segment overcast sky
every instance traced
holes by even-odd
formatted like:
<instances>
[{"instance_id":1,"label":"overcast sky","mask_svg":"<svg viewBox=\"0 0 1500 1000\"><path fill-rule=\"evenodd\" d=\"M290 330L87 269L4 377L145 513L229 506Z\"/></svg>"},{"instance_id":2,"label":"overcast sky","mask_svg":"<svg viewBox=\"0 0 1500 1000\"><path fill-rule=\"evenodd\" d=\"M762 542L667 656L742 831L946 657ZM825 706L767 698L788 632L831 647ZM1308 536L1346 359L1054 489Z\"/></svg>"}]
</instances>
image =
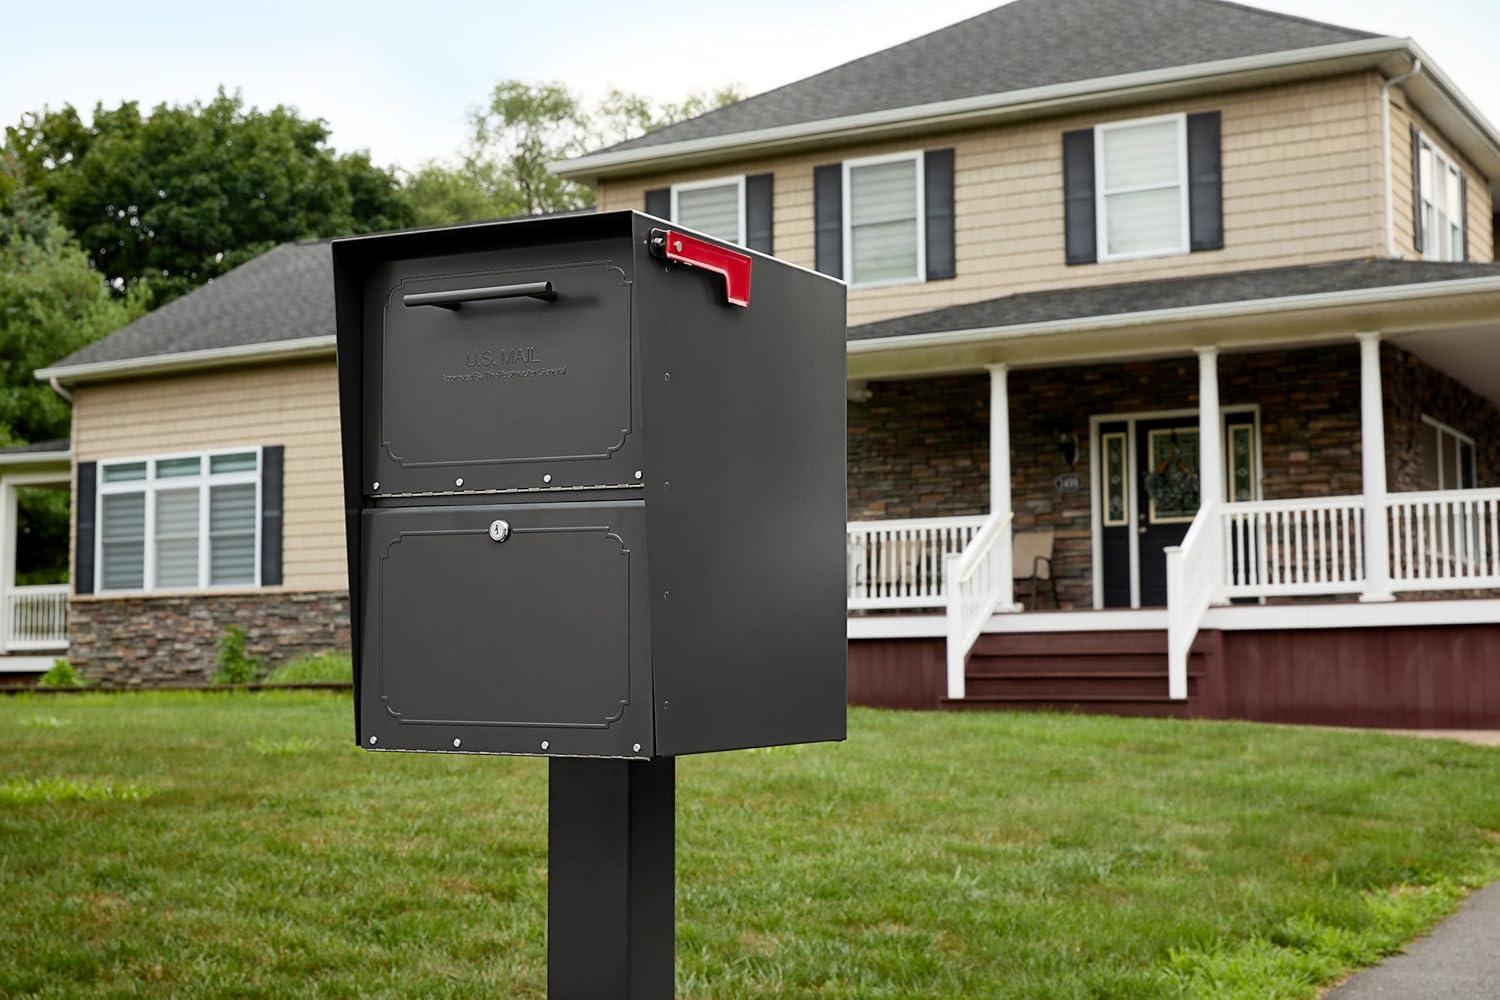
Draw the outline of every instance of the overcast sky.
<instances>
[{"instance_id":1,"label":"overcast sky","mask_svg":"<svg viewBox=\"0 0 1500 1000\"><path fill-rule=\"evenodd\" d=\"M145 105L208 98L221 83L262 108L284 103L329 122L338 149L368 148L377 161L409 167L453 153L465 138L465 115L498 79L558 80L589 96L613 86L668 98L734 81L753 94L976 14L997 4L990 0L777 0L731 3L638 4L576 0L565 5L471 0L335 3L318 0L260 0L231 4L158 0L142 3L0 0L0 124L14 123L23 112L70 103L84 108L133 98ZM1258 5L1374 32L1414 37L1493 121L1500 121L1500 70L1493 52L1500 37L1500 0L1264 0Z\"/></svg>"}]
</instances>

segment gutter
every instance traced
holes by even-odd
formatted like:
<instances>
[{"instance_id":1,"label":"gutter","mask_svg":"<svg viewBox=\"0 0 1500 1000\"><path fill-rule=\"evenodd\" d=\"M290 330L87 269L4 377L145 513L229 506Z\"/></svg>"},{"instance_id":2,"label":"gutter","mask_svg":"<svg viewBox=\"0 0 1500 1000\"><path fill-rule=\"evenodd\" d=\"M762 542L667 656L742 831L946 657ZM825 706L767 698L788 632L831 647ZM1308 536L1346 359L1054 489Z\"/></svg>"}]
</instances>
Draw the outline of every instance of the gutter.
<instances>
[{"instance_id":1,"label":"gutter","mask_svg":"<svg viewBox=\"0 0 1500 1000\"><path fill-rule=\"evenodd\" d=\"M1406 52L1412 47L1409 39L1385 36L1377 38L1084 80L891 109L617 151L605 151L547 164L549 169L560 176L580 181L639 168L645 169L661 161L694 156L702 157L729 150L747 153L758 147L892 129L918 121L925 126L1004 112L1041 111L1103 95L1118 97L1123 93L1231 75L1271 71L1325 62Z\"/></svg>"},{"instance_id":2,"label":"gutter","mask_svg":"<svg viewBox=\"0 0 1500 1000\"><path fill-rule=\"evenodd\" d=\"M60 386L88 382L258 362L281 361L334 355L335 336L329 335L298 339L173 353L146 357L56 366L35 370L34 377L53 386L55 391L60 391Z\"/></svg>"},{"instance_id":3,"label":"gutter","mask_svg":"<svg viewBox=\"0 0 1500 1000\"><path fill-rule=\"evenodd\" d=\"M71 446L67 450L59 451L21 452L6 454L0 454L0 468L9 468L14 466L27 465L67 464L71 462L73 453Z\"/></svg>"},{"instance_id":4,"label":"gutter","mask_svg":"<svg viewBox=\"0 0 1500 1000\"><path fill-rule=\"evenodd\" d=\"M851 340L847 344L848 355L974 345L985 342L1179 322L1207 321L1314 309L1359 306L1417 300L1437 295L1500 294L1500 275L1435 282L1423 282L1375 288L1247 300L1203 306L1190 306L1021 324Z\"/></svg>"},{"instance_id":5,"label":"gutter","mask_svg":"<svg viewBox=\"0 0 1500 1000\"><path fill-rule=\"evenodd\" d=\"M1384 206L1387 256L1393 259L1399 259L1403 256L1397 250L1395 243L1393 193L1393 174L1390 99L1390 91L1395 87L1404 83L1421 72L1423 64L1421 58L1415 58L1411 69L1404 74L1387 80L1382 84L1380 97L1382 121Z\"/></svg>"}]
</instances>

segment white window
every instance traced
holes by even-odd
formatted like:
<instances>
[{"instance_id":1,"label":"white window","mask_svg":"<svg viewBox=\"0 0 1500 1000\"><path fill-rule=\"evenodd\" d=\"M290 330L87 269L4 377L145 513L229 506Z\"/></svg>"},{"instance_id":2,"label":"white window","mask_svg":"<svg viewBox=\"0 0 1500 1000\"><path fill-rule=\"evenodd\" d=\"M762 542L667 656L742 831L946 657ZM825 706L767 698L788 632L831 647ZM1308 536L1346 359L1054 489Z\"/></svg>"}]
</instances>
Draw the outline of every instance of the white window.
<instances>
[{"instance_id":1,"label":"white window","mask_svg":"<svg viewBox=\"0 0 1500 1000\"><path fill-rule=\"evenodd\" d=\"M199 454L101 462L99 468L96 558L100 591L145 591L257 585L259 580L260 482L260 449L240 449Z\"/></svg>"},{"instance_id":2,"label":"white window","mask_svg":"<svg viewBox=\"0 0 1500 1000\"><path fill-rule=\"evenodd\" d=\"M1420 463L1423 489L1432 490L1474 489L1477 482L1476 451L1474 439L1430 417L1423 416L1419 444Z\"/></svg>"},{"instance_id":3,"label":"white window","mask_svg":"<svg viewBox=\"0 0 1500 1000\"><path fill-rule=\"evenodd\" d=\"M1095 131L1096 219L1099 260L1115 260L1185 253L1189 252L1189 214L1186 155L1186 115L1177 115L1099 125Z\"/></svg>"},{"instance_id":4,"label":"white window","mask_svg":"<svg viewBox=\"0 0 1500 1000\"><path fill-rule=\"evenodd\" d=\"M1439 261L1462 261L1464 257L1464 233L1462 175L1458 167L1432 145L1425 135L1420 137L1419 160L1423 255L1425 259Z\"/></svg>"},{"instance_id":5,"label":"white window","mask_svg":"<svg viewBox=\"0 0 1500 1000\"><path fill-rule=\"evenodd\" d=\"M745 226L745 184L742 176L674 185L671 189L671 219L685 226L723 240L743 245L746 241Z\"/></svg>"},{"instance_id":6,"label":"white window","mask_svg":"<svg viewBox=\"0 0 1500 1000\"><path fill-rule=\"evenodd\" d=\"M851 286L879 286L923 281L926 273L925 252L923 154L919 151L843 162L843 231L844 274Z\"/></svg>"}]
</instances>

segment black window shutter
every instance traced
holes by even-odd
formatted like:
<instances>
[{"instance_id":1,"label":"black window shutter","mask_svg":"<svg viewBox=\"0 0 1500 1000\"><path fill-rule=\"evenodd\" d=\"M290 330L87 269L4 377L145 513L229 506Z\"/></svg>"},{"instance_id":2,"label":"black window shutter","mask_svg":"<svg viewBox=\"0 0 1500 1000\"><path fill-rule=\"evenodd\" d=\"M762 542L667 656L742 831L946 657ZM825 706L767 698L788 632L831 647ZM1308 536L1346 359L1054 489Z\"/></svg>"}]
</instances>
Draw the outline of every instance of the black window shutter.
<instances>
[{"instance_id":1,"label":"black window shutter","mask_svg":"<svg viewBox=\"0 0 1500 1000\"><path fill-rule=\"evenodd\" d=\"M924 155L924 184L926 256L926 280L952 279L955 275L954 149L927 150Z\"/></svg>"},{"instance_id":2,"label":"black window shutter","mask_svg":"<svg viewBox=\"0 0 1500 1000\"><path fill-rule=\"evenodd\" d=\"M1469 260L1469 240L1467 178L1466 173L1460 172L1460 219L1462 238L1462 260L1466 262Z\"/></svg>"},{"instance_id":3,"label":"black window shutter","mask_svg":"<svg viewBox=\"0 0 1500 1000\"><path fill-rule=\"evenodd\" d=\"M283 578L283 492L284 446L265 446L262 450L261 488L262 505L261 516L261 586L281 585Z\"/></svg>"},{"instance_id":4,"label":"black window shutter","mask_svg":"<svg viewBox=\"0 0 1500 1000\"><path fill-rule=\"evenodd\" d=\"M745 177L746 245L751 249L768 254L773 253L773 173L763 173Z\"/></svg>"},{"instance_id":5,"label":"black window shutter","mask_svg":"<svg viewBox=\"0 0 1500 1000\"><path fill-rule=\"evenodd\" d=\"M658 188L645 190L645 202L644 209L645 213L666 220L671 220L671 188Z\"/></svg>"},{"instance_id":6,"label":"black window shutter","mask_svg":"<svg viewBox=\"0 0 1500 1000\"><path fill-rule=\"evenodd\" d=\"M1083 129L1063 133L1063 156L1066 262L1070 265L1091 263L1097 260L1094 153L1094 133L1092 129Z\"/></svg>"},{"instance_id":7,"label":"black window shutter","mask_svg":"<svg viewBox=\"0 0 1500 1000\"><path fill-rule=\"evenodd\" d=\"M1221 129L1221 113L1216 111L1188 115L1186 121L1190 216L1190 248L1192 252L1222 249L1224 244L1222 204Z\"/></svg>"},{"instance_id":8,"label":"black window shutter","mask_svg":"<svg viewBox=\"0 0 1500 1000\"><path fill-rule=\"evenodd\" d=\"M95 548L96 526L97 462L78 462L77 468L76 523L74 581L74 593L79 594L91 594L95 592Z\"/></svg>"},{"instance_id":9,"label":"black window shutter","mask_svg":"<svg viewBox=\"0 0 1500 1000\"><path fill-rule=\"evenodd\" d=\"M1415 252L1419 255L1424 254L1423 210L1421 188L1421 137L1419 129L1413 124L1410 129L1412 159L1411 164L1413 213L1413 241Z\"/></svg>"},{"instance_id":10,"label":"black window shutter","mask_svg":"<svg viewBox=\"0 0 1500 1000\"><path fill-rule=\"evenodd\" d=\"M842 278L843 251L842 242L842 164L836 163L814 168L815 228L815 269L832 277Z\"/></svg>"}]
</instances>

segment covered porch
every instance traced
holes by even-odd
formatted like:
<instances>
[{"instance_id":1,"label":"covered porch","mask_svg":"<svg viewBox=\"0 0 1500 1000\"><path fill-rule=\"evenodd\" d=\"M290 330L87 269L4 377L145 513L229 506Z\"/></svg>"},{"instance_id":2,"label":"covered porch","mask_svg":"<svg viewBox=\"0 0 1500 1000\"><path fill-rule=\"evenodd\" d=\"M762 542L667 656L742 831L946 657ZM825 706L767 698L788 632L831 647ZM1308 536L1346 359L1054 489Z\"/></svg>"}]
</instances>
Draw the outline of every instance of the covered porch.
<instances>
[{"instance_id":1,"label":"covered porch","mask_svg":"<svg viewBox=\"0 0 1500 1000\"><path fill-rule=\"evenodd\" d=\"M1500 432L1500 358L1489 344L1500 342L1494 300L1485 315L1448 303L1451 323L1385 308L1384 329L1349 329L1351 317L1264 318L1271 324L1205 324L1171 345L1170 327L1127 338L1071 335L1047 345L993 342L964 348L981 363L964 374L938 369L942 355L908 345L905 355L851 347L851 512L847 536L850 639L941 634L946 699L965 700L974 661L1001 636L1089 632L1154 632L1162 637L1164 697L1185 701L1200 630L1355 629L1500 621L1500 496L1495 435ZM910 404L916 379L935 379L969 401L951 410L983 417L983 440L917 430L929 449L916 467L920 490L903 492L888 477L872 489L856 436L873 422L858 410L880 402L886 370L901 362L911 373L889 383ZM972 509L938 516L893 516L940 494L926 479L939 464ZM887 421L925 407L886 405ZM1419 607L1389 614L1390 601L1420 599ZM1086 353L1089 339L1108 350Z\"/></svg>"},{"instance_id":2,"label":"covered porch","mask_svg":"<svg viewBox=\"0 0 1500 1000\"><path fill-rule=\"evenodd\" d=\"M71 451L66 440L0 450L0 684L25 682L50 668L55 659L67 654L67 609L70 590L67 573L69 491L71 487Z\"/></svg>"}]
</instances>

